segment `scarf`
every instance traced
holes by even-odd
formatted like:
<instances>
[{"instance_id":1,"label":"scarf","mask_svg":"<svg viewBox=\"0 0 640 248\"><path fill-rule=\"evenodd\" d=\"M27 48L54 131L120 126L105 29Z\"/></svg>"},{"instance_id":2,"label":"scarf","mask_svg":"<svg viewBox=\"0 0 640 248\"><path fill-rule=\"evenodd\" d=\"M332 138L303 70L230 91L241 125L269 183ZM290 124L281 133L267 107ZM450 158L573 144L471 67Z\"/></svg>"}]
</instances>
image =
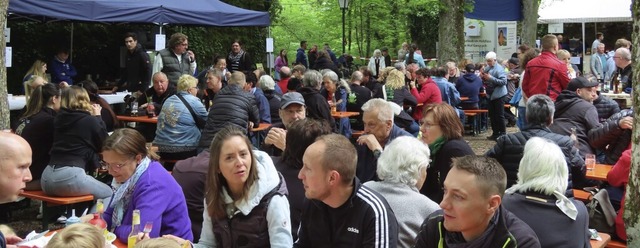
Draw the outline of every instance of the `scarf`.
<instances>
[{"instance_id":1,"label":"scarf","mask_svg":"<svg viewBox=\"0 0 640 248\"><path fill-rule=\"evenodd\" d=\"M441 148L446 142L447 141L444 136L441 136L432 143L427 146L429 147L431 154L430 153L431 164L430 162L431 165L435 164L435 157Z\"/></svg>"},{"instance_id":2,"label":"scarf","mask_svg":"<svg viewBox=\"0 0 640 248\"><path fill-rule=\"evenodd\" d=\"M234 55L233 52L229 53L228 58L230 63L239 63L240 61L240 60L244 54L245 53L244 50L241 49L238 53Z\"/></svg>"},{"instance_id":3,"label":"scarf","mask_svg":"<svg viewBox=\"0 0 640 248\"><path fill-rule=\"evenodd\" d=\"M114 180L113 179L112 184L116 191L110 203L110 204L114 204L113 208L112 221L112 233L116 227L121 225L125 210L129 205L131 201L134 190L138 180L143 173L147 170L151 161L147 156L137 166L132 176L123 183L119 183Z\"/></svg>"}]
</instances>

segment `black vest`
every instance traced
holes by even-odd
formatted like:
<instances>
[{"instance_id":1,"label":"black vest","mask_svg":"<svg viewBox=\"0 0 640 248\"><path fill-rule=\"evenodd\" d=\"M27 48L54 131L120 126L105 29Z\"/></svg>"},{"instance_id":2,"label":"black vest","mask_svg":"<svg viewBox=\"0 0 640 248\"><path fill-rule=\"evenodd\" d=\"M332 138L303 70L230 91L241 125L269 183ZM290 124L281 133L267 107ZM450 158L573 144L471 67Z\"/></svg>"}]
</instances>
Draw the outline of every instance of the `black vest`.
<instances>
[{"instance_id":1,"label":"black vest","mask_svg":"<svg viewBox=\"0 0 640 248\"><path fill-rule=\"evenodd\" d=\"M163 64L162 72L165 73L169 81L173 86L177 86L178 80L181 75L186 74L190 74L190 66L189 59L186 53L182 55L182 59L181 64L175 54L168 48L160 51L159 53L161 56Z\"/></svg>"}]
</instances>

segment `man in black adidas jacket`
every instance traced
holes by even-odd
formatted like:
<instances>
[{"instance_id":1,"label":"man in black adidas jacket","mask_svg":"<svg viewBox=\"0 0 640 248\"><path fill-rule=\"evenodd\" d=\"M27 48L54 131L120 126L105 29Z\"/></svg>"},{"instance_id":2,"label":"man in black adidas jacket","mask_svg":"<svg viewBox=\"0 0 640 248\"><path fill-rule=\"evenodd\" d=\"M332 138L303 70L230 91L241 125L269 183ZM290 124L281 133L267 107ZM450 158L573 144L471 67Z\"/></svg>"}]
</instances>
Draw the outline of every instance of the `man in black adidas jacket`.
<instances>
[{"instance_id":1,"label":"man in black adidas jacket","mask_svg":"<svg viewBox=\"0 0 640 248\"><path fill-rule=\"evenodd\" d=\"M329 134L319 138L307 148L303 157L304 165L297 177L303 181L306 197L302 212L301 221L294 247L377 247L382 248L397 247L398 237L397 221L394 214L385 199L378 193L360 184L359 180L355 175L357 157L355 148L346 137L338 134Z\"/></svg>"}]
</instances>

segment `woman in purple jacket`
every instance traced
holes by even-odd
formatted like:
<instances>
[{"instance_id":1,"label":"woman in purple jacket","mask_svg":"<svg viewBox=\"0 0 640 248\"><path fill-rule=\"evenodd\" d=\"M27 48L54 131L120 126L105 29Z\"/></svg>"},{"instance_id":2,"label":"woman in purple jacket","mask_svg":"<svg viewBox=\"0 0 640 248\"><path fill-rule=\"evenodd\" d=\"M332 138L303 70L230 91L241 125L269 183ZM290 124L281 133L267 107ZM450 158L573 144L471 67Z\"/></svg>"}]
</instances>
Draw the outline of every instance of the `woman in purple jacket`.
<instances>
[{"instance_id":1,"label":"woman in purple jacket","mask_svg":"<svg viewBox=\"0 0 640 248\"><path fill-rule=\"evenodd\" d=\"M113 176L112 186L116 189L104 214L109 230L116 234L117 238L125 244L132 229L132 213L135 209L140 210L140 224L144 225L148 222L153 222L153 227L148 237L154 238L167 234L171 234L192 241L191 225L183 192L175 180L156 159L159 157L152 151L147 151L145 138L134 129L123 128L117 130L106 139L102 152L102 165L107 167L109 174Z\"/></svg>"}]
</instances>

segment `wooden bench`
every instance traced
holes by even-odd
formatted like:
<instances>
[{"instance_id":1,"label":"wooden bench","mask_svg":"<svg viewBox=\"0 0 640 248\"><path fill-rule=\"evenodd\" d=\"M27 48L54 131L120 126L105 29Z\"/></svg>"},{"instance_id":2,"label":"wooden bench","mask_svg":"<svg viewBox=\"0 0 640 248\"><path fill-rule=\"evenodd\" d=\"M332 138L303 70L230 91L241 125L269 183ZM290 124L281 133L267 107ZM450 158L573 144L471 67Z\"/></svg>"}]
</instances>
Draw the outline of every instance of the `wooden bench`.
<instances>
[{"instance_id":1,"label":"wooden bench","mask_svg":"<svg viewBox=\"0 0 640 248\"><path fill-rule=\"evenodd\" d=\"M73 196L67 197L51 196L47 195L42 191L25 191L19 194L21 196L32 199L39 200L43 202L42 219L42 226L43 230L48 230L49 211L49 207L60 206L65 206L74 204L79 203L93 201L95 196L91 195Z\"/></svg>"},{"instance_id":2,"label":"wooden bench","mask_svg":"<svg viewBox=\"0 0 640 248\"><path fill-rule=\"evenodd\" d=\"M626 242L615 240L611 240L606 246L606 248L626 248L627 246Z\"/></svg>"},{"instance_id":3,"label":"wooden bench","mask_svg":"<svg viewBox=\"0 0 640 248\"><path fill-rule=\"evenodd\" d=\"M471 131L472 135L475 136L480 133L480 120L477 120L479 119L475 117L479 114L477 113L468 113L466 112L464 113L466 117L471 117L470 119L466 118L470 121ZM467 126L466 124L465 127Z\"/></svg>"},{"instance_id":4,"label":"wooden bench","mask_svg":"<svg viewBox=\"0 0 640 248\"><path fill-rule=\"evenodd\" d=\"M592 194L589 192L579 189L573 189L574 198L577 200L579 200L585 203L587 203L591 201Z\"/></svg>"}]
</instances>

